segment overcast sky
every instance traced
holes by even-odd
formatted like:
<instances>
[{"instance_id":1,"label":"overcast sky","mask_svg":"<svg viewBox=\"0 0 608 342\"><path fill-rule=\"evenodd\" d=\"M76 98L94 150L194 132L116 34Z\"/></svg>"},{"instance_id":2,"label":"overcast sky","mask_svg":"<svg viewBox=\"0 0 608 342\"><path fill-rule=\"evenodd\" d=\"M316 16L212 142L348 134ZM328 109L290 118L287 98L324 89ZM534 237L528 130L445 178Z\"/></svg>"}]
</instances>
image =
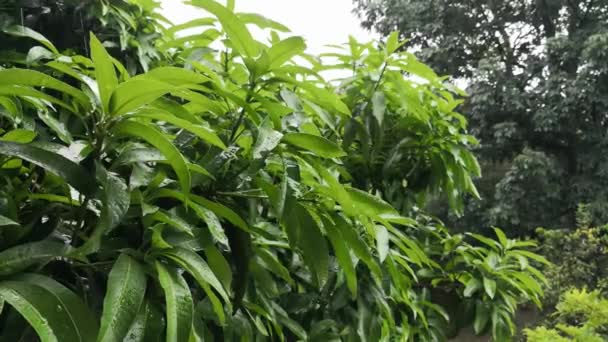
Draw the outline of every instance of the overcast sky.
<instances>
[{"instance_id":1,"label":"overcast sky","mask_svg":"<svg viewBox=\"0 0 608 342\"><path fill-rule=\"evenodd\" d=\"M312 53L326 52L323 46L329 44L347 43L348 35L352 35L361 41L367 41L374 37L371 33L361 28L357 19L352 13L352 0L236 0L236 12L252 12L260 14L279 22L290 28L294 34L304 37L307 42L308 51ZM174 23L181 23L202 16L201 12L189 6L185 5L179 0L162 0L163 14ZM261 40L267 37L256 37ZM225 1L219 0L220 4Z\"/></svg>"}]
</instances>

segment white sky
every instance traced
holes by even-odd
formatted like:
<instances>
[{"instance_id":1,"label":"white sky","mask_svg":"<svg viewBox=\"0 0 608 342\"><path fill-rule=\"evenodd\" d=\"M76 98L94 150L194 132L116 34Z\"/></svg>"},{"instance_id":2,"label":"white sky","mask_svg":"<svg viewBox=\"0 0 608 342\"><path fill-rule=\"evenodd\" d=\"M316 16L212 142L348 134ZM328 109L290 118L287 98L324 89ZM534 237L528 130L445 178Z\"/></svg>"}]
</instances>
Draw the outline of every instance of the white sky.
<instances>
[{"instance_id":1,"label":"white sky","mask_svg":"<svg viewBox=\"0 0 608 342\"><path fill-rule=\"evenodd\" d=\"M329 51L322 46L329 44L339 44L347 42L349 35L353 35L358 41L367 41L372 39L376 36L360 27L359 22L352 12L353 7L352 0L236 0L236 11L257 13L281 23L290 28L293 34L301 36L306 40L309 52L316 54ZM201 16L206 16L203 12L193 7L184 4L179 0L161 0L164 15L175 24L182 23ZM265 41L265 36L256 36L258 40ZM220 4L225 1L219 0Z\"/></svg>"}]
</instances>

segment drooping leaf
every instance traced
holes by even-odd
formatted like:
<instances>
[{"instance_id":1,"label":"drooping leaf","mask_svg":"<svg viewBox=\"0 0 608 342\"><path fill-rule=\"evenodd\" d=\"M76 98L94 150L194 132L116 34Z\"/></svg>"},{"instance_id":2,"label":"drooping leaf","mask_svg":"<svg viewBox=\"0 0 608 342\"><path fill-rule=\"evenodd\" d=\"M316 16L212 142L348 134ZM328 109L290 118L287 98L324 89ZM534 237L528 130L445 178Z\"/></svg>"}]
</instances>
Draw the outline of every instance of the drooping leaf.
<instances>
[{"instance_id":1,"label":"drooping leaf","mask_svg":"<svg viewBox=\"0 0 608 342\"><path fill-rule=\"evenodd\" d=\"M3 32L10 35L21 37L25 37L33 39L44 45L44 46L50 50L55 54L59 54L59 51L57 49L48 39L38 32L27 27L19 25L14 25L3 29Z\"/></svg>"},{"instance_id":2,"label":"drooping leaf","mask_svg":"<svg viewBox=\"0 0 608 342\"><path fill-rule=\"evenodd\" d=\"M25 243L12 247L0 252L0 276L7 276L24 270L31 266L39 264L43 264L56 258L64 256L68 250L68 246L63 243L47 240Z\"/></svg>"},{"instance_id":3,"label":"drooping leaf","mask_svg":"<svg viewBox=\"0 0 608 342\"><path fill-rule=\"evenodd\" d=\"M75 293L56 281L48 277L37 274L29 273L18 275L16 279L32 285L38 286L48 291L50 297L56 298L61 305L62 311L65 312L69 322L73 327L79 337L78 341L86 342L87 341L94 341L97 336L99 327L98 323L98 319L93 313Z\"/></svg>"},{"instance_id":4,"label":"drooping leaf","mask_svg":"<svg viewBox=\"0 0 608 342\"><path fill-rule=\"evenodd\" d=\"M131 257L123 253L118 258L109 274L106 294L104 299L100 330L97 340L99 342L120 342L127 334L132 323L138 314L146 289L146 276L142 266Z\"/></svg>"},{"instance_id":5,"label":"drooping leaf","mask_svg":"<svg viewBox=\"0 0 608 342\"><path fill-rule=\"evenodd\" d=\"M88 172L83 168L77 164L58 154L54 153L26 144L22 144L4 141L0 141L0 154L10 155L28 161L41 167L59 176L81 193L87 195L92 194L95 189L95 182L92 182Z\"/></svg>"},{"instance_id":6,"label":"drooping leaf","mask_svg":"<svg viewBox=\"0 0 608 342\"><path fill-rule=\"evenodd\" d=\"M113 127L114 134L121 135L131 136L140 138L156 148L163 154L171 165L179 180L181 188L185 192L189 192L191 184L190 173L187 162L179 150L168 140L164 134L151 126L133 121L121 121Z\"/></svg>"},{"instance_id":7,"label":"drooping leaf","mask_svg":"<svg viewBox=\"0 0 608 342\"><path fill-rule=\"evenodd\" d=\"M0 297L18 311L28 322L36 332L42 342L85 341L90 341L82 338L88 336L82 334L74 325L73 319L68 312L57 308L63 308L62 302L45 288L22 281L4 281L0 283Z\"/></svg>"},{"instance_id":8,"label":"drooping leaf","mask_svg":"<svg viewBox=\"0 0 608 342\"><path fill-rule=\"evenodd\" d=\"M466 283L463 295L466 297L471 297L477 290L481 289L482 285L482 283L476 278L472 278Z\"/></svg>"},{"instance_id":9,"label":"drooping leaf","mask_svg":"<svg viewBox=\"0 0 608 342\"><path fill-rule=\"evenodd\" d=\"M0 86L13 86L17 85L24 86L50 88L64 93L73 97L85 108L90 108L90 100L82 91L76 88L45 74L35 70L11 68L12 69L0 69Z\"/></svg>"},{"instance_id":10,"label":"drooping leaf","mask_svg":"<svg viewBox=\"0 0 608 342\"><path fill-rule=\"evenodd\" d=\"M192 326L193 312L193 305L191 292L184 278L174 269L169 269L156 261L156 269L158 273L159 281L165 294L167 328L166 337L166 341L176 342L183 341L187 341L190 336Z\"/></svg>"},{"instance_id":11,"label":"drooping leaf","mask_svg":"<svg viewBox=\"0 0 608 342\"><path fill-rule=\"evenodd\" d=\"M225 315L223 306L209 286L216 290L224 300L227 306L230 307L230 301L226 291L206 262L197 254L189 250L181 248L175 248L170 250L163 250L162 255L170 259L183 268L195 278L197 282L204 290L212 303L215 312L222 325L225 321Z\"/></svg>"},{"instance_id":12,"label":"drooping leaf","mask_svg":"<svg viewBox=\"0 0 608 342\"><path fill-rule=\"evenodd\" d=\"M227 147L220 138L216 134L212 129L206 127L201 125L197 125L191 122L181 119L177 117L162 113L151 111L143 111L134 114L134 116L143 117L153 119L159 121L163 121L174 125L178 127L186 130L194 134L203 140L212 145L225 149Z\"/></svg>"},{"instance_id":13,"label":"drooping leaf","mask_svg":"<svg viewBox=\"0 0 608 342\"><path fill-rule=\"evenodd\" d=\"M33 88L24 86L16 85L0 85L0 95L14 96L19 97L28 97L33 98L39 100L44 100L51 104L55 104L66 109L71 112L75 113L76 109L71 105L52 96L46 94Z\"/></svg>"}]
</instances>

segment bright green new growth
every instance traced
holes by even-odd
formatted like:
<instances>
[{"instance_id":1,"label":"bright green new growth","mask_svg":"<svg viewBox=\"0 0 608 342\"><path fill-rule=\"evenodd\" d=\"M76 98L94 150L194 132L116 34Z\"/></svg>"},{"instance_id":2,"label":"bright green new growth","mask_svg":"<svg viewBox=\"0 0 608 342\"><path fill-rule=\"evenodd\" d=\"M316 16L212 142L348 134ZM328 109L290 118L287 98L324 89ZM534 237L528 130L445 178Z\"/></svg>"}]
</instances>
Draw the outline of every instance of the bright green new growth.
<instances>
[{"instance_id":1,"label":"bright green new growth","mask_svg":"<svg viewBox=\"0 0 608 342\"><path fill-rule=\"evenodd\" d=\"M445 340L466 325L506 342L514 333L513 317L518 305L530 300L539 305L544 278L535 267L546 260L526 249L534 244L509 239L496 228L497 240L477 235L451 235L440 222L419 212L410 218L404 214L433 194L446 197L454 211L461 212L463 195L478 195L472 180L480 175L479 165L469 149L477 142L466 133L466 120L454 110L460 103L458 91L408 52L396 52L402 44L393 33L385 43L351 41L320 58L306 54L303 38L290 36L284 26L256 14L233 13L233 6L210 1L190 1L213 15L159 33L154 43L159 66L142 53L140 64L150 71L138 74L122 64L94 31L89 37L90 58L67 51L55 51L50 62L40 60L22 69L20 61L0 61L0 110L1 114L0 229L0 297L5 303L0 324L0 337L16 340L36 334L44 341L104 341L319 340L377 341L384 340L428 341ZM256 41L247 27L253 24L270 33L268 42ZM323 79L324 70L339 69L348 77L330 81ZM71 318L72 311L94 318L88 327ZM203 33L183 37L176 34L187 28L203 29ZM133 2L142 14L152 17L143 1ZM52 309L57 301L68 308L55 316ZM113 13L123 7L113 5L105 9ZM51 43L30 33L45 45Z\"/></svg>"},{"instance_id":2,"label":"bright green new growth","mask_svg":"<svg viewBox=\"0 0 608 342\"><path fill-rule=\"evenodd\" d=\"M529 342L569 341L580 342L598 342L605 341L608 336L606 333L606 326L608 326L608 299L602 297L598 291L589 292L585 290L581 290L573 289L563 294L561 299L557 306L557 311L553 314L557 316L558 322L554 328L539 327L534 329L526 329L525 333Z\"/></svg>"}]
</instances>

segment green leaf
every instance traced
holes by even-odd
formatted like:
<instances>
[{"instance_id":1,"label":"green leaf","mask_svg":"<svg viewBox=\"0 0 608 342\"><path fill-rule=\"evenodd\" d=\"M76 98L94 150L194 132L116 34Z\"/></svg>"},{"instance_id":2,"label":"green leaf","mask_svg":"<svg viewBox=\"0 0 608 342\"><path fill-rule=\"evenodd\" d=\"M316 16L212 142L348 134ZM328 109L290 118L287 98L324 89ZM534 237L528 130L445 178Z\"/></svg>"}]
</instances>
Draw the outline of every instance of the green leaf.
<instances>
[{"instance_id":1,"label":"green leaf","mask_svg":"<svg viewBox=\"0 0 608 342\"><path fill-rule=\"evenodd\" d=\"M384 226L376 225L375 228L375 236L377 248L378 253L380 262L384 262L384 261L388 255L389 249L389 232Z\"/></svg>"},{"instance_id":2,"label":"green leaf","mask_svg":"<svg viewBox=\"0 0 608 342\"><path fill-rule=\"evenodd\" d=\"M71 134L64 123L61 122L49 113L45 111L38 111L38 117L53 131L54 131L58 138L65 143L69 145L69 144L73 143L73 139Z\"/></svg>"},{"instance_id":3,"label":"green leaf","mask_svg":"<svg viewBox=\"0 0 608 342\"><path fill-rule=\"evenodd\" d=\"M180 185L185 194L190 191L191 184L190 173L186 159L184 157L178 149L166 138L164 134L151 126L132 121L121 121L113 127L114 134L132 136L140 138L156 148L163 154L174 170L179 180Z\"/></svg>"},{"instance_id":4,"label":"green leaf","mask_svg":"<svg viewBox=\"0 0 608 342\"><path fill-rule=\"evenodd\" d=\"M327 235L333 247L337 259L346 277L347 285L351 293L353 299L357 297L357 277L356 272L346 241L339 230L334 226L329 224L325 226Z\"/></svg>"},{"instance_id":5,"label":"green leaf","mask_svg":"<svg viewBox=\"0 0 608 342\"><path fill-rule=\"evenodd\" d=\"M503 248L506 248L508 243L508 240L506 236L503 231L497 228L493 228L497 237L498 237L499 241Z\"/></svg>"},{"instance_id":6,"label":"green leaf","mask_svg":"<svg viewBox=\"0 0 608 342\"><path fill-rule=\"evenodd\" d=\"M228 239L224 231L218 218L214 212L196 203L189 203L188 206L193 209L196 213L206 224L212 236L220 243L226 246L228 245Z\"/></svg>"},{"instance_id":7,"label":"green leaf","mask_svg":"<svg viewBox=\"0 0 608 342\"><path fill-rule=\"evenodd\" d=\"M294 282L290 275L289 271L277 258L271 251L266 248L257 248L255 254L263 261L263 265L272 272L290 284L293 284Z\"/></svg>"},{"instance_id":8,"label":"green leaf","mask_svg":"<svg viewBox=\"0 0 608 342\"><path fill-rule=\"evenodd\" d=\"M244 23L233 13L225 7L212 0L192 0L187 3L200 7L214 15L218 18L224 30L230 39L232 45L242 56L253 58L259 54L259 48L258 43L253 38Z\"/></svg>"},{"instance_id":9,"label":"green leaf","mask_svg":"<svg viewBox=\"0 0 608 342\"><path fill-rule=\"evenodd\" d=\"M386 51L387 55L393 54L396 51L404 44L407 42L405 41L399 42L399 33L398 31L394 31L392 32L391 32L386 41Z\"/></svg>"},{"instance_id":10,"label":"green leaf","mask_svg":"<svg viewBox=\"0 0 608 342\"><path fill-rule=\"evenodd\" d=\"M515 254L523 256L529 259L531 259L544 264L547 265L551 265L551 263L544 257L538 254L528 251L520 250L516 250L518 251L512 251L513 254Z\"/></svg>"},{"instance_id":11,"label":"green leaf","mask_svg":"<svg viewBox=\"0 0 608 342\"><path fill-rule=\"evenodd\" d=\"M0 215L0 227L3 227L20 226L20 224L2 215Z\"/></svg>"},{"instance_id":12,"label":"green leaf","mask_svg":"<svg viewBox=\"0 0 608 342\"><path fill-rule=\"evenodd\" d=\"M14 36L31 38L37 41L42 44L50 50L55 54L59 54L59 51L57 49L48 39L38 32L27 27L19 25L13 25L3 30L4 33Z\"/></svg>"},{"instance_id":13,"label":"green leaf","mask_svg":"<svg viewBox=\"0 0 608 342\"><path fill-rule=\"evenodd\" d=\"M183 232L191 236L194 236L194 230L197 228L192 226L187 222L177 215L167 211L159 210L154 213L148 216L149 218L169 225L173 227L179 231Z\"/></svg>"},{"instance_id":14,"label":"green leaf","mask_svg":"<svg viewBox=\"0 0 608 342\"><path fill-rule=\"evenodd\" d=\"M125 114L134 111L142 106L153 102L162 96L176 89L170 84L156 80L141 78L134 78L118 85L112 93L109 105L109 113L116 116Z\"/></svg>"},{"instance_id":15,"label":"green leaf","mask_svg":"<svg viewBox=\"0 0 608 342\"><path fill-rule=\"evenodd\" d=\"M355 188L346 188L351 199L354 203L355 208L362 214L370 217L381 218L390 218L390 213L398 216L398 212L389 204L380 198L369 193Z\"/></svg>"},{"instance_id":16,"label":"green leaf","mask_svg":"<svg viewBox=\"0 0 608 342\"><path fill-rule=\"evenodd\" d=\"M181 86L189 84L198 84L210 81L208 77L190 70L178 67L168 66L164 67L159 67L151 70L142 75L136 77L141 78L149 78L154 79L176 86Z\"/></svg>"},{"instance_id":17,"label":"green leaf","mask_svg":"<svg viewBox=\"0 0 608 342\"><path fill-rule=\"evenodd\" d=\"M225 315L223 307L209 286L216 290L224 300L227 306L230 306L230 300L226 291L223 287L221 283L207 264L199 255L189 250L181 248L175 248L170 250L163 250L162 255L174 261L192 275L207 294L212 303L215 312L222 324L225 322Z\"/></svg>"},{"instance_id":18,"label":"green leaf","mask_svg":"<svg viewBox=\"0 0 608 342\"><path fill-rule=\"evenodd\" d=\"M25 144L30 142L34 140L37 135L37 133L33 131L29 130L20 129L16 129L8 132L3 135L0 139L0 141L8 141Z\"/></svg>"},{"instance_id":19,"label":"green leaf","mask_svg":"<svg viewBox=\"0 0 608 342\"><path fill-rule=\"evenodd\" d=\"M165 293L167 329L166 336L166 341L176 342L187 341L190 336L193 321L193 303L190 289L184 278L174 269L168 269L160 263L156 261L156 267L158 274L159 281Z\"/></svg>"},{"instance_id":20,"label":"green leaf","mask_svg":"<svg viewBox=\"0 0 608 342\"><path fill-rule=\"evenodd\" d=\"M482 285L480 281L476 278L472 278L466 283L465 288L463 293L464 297L470 297L478 290L482 287Z\"/></svg>"},{"instance_id":21,"label":"green leaf","mask_svg":"<svg viewBox=\"0 0 608 342\"><path fill-rule=\"evenodd\" d=\"M82 255L86 255L99 251L101 240L103 236L119 225L122 220L127 213L130 203L130 195L128 188L123 179L113 174L107 172L102 166L98 165L97 169L98 179L103 186L102 208L99 219L95 228L85 244L76 251Z\"/></svg>"},{"instance_id":22,"label":"green leaf","mask_svg":"<svg viewBox=\"0 0 608 342\"><path fill-rule=\"evenodd\" d=\"M264 154L273 150L279 143L283 135L279 132L273 129L273 126L268 116L263 121L258 128L258 134L256 142L253 148L252 154L254 159L261 159Z\"/></svg>"},{"instance_id":23,"label":"green leaf","mask_svg":"<svg viewBox=\"0 0 608 342\"><path fill-rule=\"evenodd\" d=\"M219 203L208 200L200 196L194 195L187 196L182 193L179 193L173 190L167 189L162 189L155 192L149 197L152 199L168 197L177 199L187 204L191 201L201 205L215 213L216 215L225 219L237 227L245 231L249 231L248 225L239 215L229 208Z\"/></svg>"},{"instance_id":24,"label":"green leaf","mask_svg":"<svg viewBox=\"0 0 608 342\"><path fill-rule=\"evenodd\" d=\"M166 32L168 35L172 35L180 31L192 28L195 28L203 26L213 26L217 20L214 18L197 18L178 25L171 26Z\"/></svg>"},{"instance_id":25,"label":"green leaf","mask_svg":"<svg viewBox=\"0 0 608 342\"><path fill-rule=\"evenodd\" d=\"M484 277L483 280L483 284L486 294L492 299L494 298L496 291L496 281L492 279Z\"/></svg>"},{"instance_id":26,"label":"green leaf","mask_svg":"<svg viewBox=\"0 0 608 342\"><path fill-rule=\"evenodd\" d=\"M145 299L140 308L139 312L131 326L123 342L159 342L164 341L165 323L163 317L163 315L157 307L153 305Z\"/></svg>"},{"instance_id":27,"label":"green leaf","mask_svg":"<svg viewBox=\"0 0 608 342\"><path fill-rule=\"evenodd\" d=\"M297 55L304 52L306 45L304 41L301 37L289 37L273 45L268 49L269 65L269 69L271 70L279 67Z\"/></svg>"},{"instance_id":28,"label":"green leaf","mask_svg":"<svg viewBox=\"0 0 608 342\"><path fill-rule=\"evenodd\" d=\"M47 88L59 91L74 97L84 108L90 108L91 104L89 98L80 90L43 73L33 70L12 68L10 69L0 69L0 85L16 86L16 85Z\"/></svg>"},{"instance_id":29,"label":"green leaf","mask_svg":"<svg viewBox=\"0 0 608 342\"><path fill-rule=\"evenodd\" d=\"M166 122L188 131L194 134L201 139L206 142L226 150L226 146L213 130L204 126L195 124L186 120L181 119L177 117L158 112L150 111L140 111L142 112L135 113L134 116L143 117Z\"/></svg>"},{"instance_id":30,"label":"green leaf","mask_svg":"<svg viewBox=\"0 0 608 342\"><path fill-rule=\"evenodd\" d=\"M112 95L118 84L118 80L114 66L111 57L96 36L91 31L90 37L91 58L95 67L95 75L98 86L100 99L104 113L110 113L110 100Z\"/></svg>"},{"instance_id":31,"label":"green leaf","mask_svg":"<svg viewBox=\"0 0 608 342\"><path fill-rule=\"evenodd\" d=\"M373 257L370 251L371 249L360 237L356 229L356 225L347 223L343 218L337 215L333 215L332 218L335 224L335 228L339 230L346 243L350 250L369 267L373 274L380 278L381 273L382 273L380 268Z\"/></svg>"},{"instance_id":32,"label":"green leaf","mask_svg":"<svg viewBox=\"0 0 608 342\"><path fill-rule=\"evenodd\" d=\"M143 267L136 261L126 254L122 253L118 258L109 274L106 294L104 299L100 330L97 342L121 342L127 334L131 325L138 313L143 300L146 289L146 276Z\"/></svg>"},{"instance_id":33,"label":"green leaf","mask_svg":"<svg viewBox=\"0 0 608 342\"><path fill-rule=\"evenodd\" d=\"M6 276L25 270L31 266L48 262L55 258L61 257L65 255L68 249L68 246L62 243L46 240L26 243L12 247L0 252L0 276Z\"/></svg>"},{"instance_id":34,"label":"green leaf","mask_svg":"<svg viewBox=\"0 0 608 342\"><path fill-rule=\"evenodd\" d=\"M205 245L203 249L210 267L216 275L226 290L230 290L232 287L232 273L230 265L226 259L216 246L210 243ZM234 257L234 253L231 255Z\"/></svg>"},{"instance_id":35,"label":"green leaf","mask_svg":"<svg viewBox=\"0 0 608 342\"><path fill-rule=\"evenodd\" d=\"M316 156L327 158L336 158L345 156L346 154L338 145L323 137L305 133L289 133L284 135L282 141L299 148L313 152Z\"/></svg>"},{"instance_id":36,"label":"green leaf","mask_svg":"<svg viewBox=\"0 0 608 342\"><path fill-rule=\"evenodd\" d=\"M0 95L16 96L21 97L30 97L34 99L43 100L47 101L50 103L55 104L64 108L71 112L75 112L75 108L67 103L56 98L48 95L33 88L16 85L0 85Z\"/></svg>"},{"instance_id":37,"label":"green leaf","mask_svg":"<svg viewBox=\"0 0 608 342\"><path fill-rule=\"evenodd\" d=\"M0 297L18 311L28 322L36 332L42 342L54 342L91 341L81 338L86 336L84 336L74 327L74 323L68 312L57 308L63 308L63 303L45 288L22 281L5 281L0 283Z\"/></svg>"},{"instance_id":38,"label":"green leaf","mask_svg":"<svg viewBox=\"0 0 608 342\"><path fill-rule=\"evenodd\" d=\"M211 201L204 198L200 196L192 195L189 197L195 202L200 204L213 212L218 216L223 218L237 227L238 227L244 231L249 231L249 227L247 223L236 213L231 209L217 202Z\"/></svg>"},{"instance_id":39,"label":"green leaf","mask_svg":"<svg viewBox=\"0 0 608 342\"><path fill-rule=\"evenodd\" d=\"M14 143L12 142L0 141L0 154L10 155L28 161L45 169L59 176L81 193L87 195L91 194L96 190L95 182L90 181L92 178L84 168L64 157L58 154L25 144Z\"/></svg>"},{"instance_id":40,"label":"green leaf","mask_svg":"<svg viewBox=\"0 0 608 342\"><path fill-rule=\"evenodd\" d=\"M95 340L99 328L98 323L98 319L93 313L75 293L56 281L48 277L36 274L28 273L19 275L16 279L42 288L49 292L49 296L55 298L61 305L62 311L65 312L69 322L78 335L78 341L86 342Z\"/></svg>"},{"instance_id":41,"label":"green leaf","mask_svg":"<svg viewBox=\"0 0 608 342\"><path fill-rule=\"evenodd\" d=\"M372 98L373 114L376 119L377 120L379 125L382 126L384 119L386 108L386 101L385 96L383 92L378 91L374 93Z\"/></svg>"},{"instance_id":42,"label":"green leaf","mask_svg":"<svg viewBox=\"0 0 608 342\"><path fill-rule=\"evenodd\" d=\"M329 253L327 243L317 224L306 209L292 198L290 198L289 203L286 207L285 221L283 225L286 229L290 244L300 249L305 263L308 267L313 275L320 289L328 279Z\"/></svg>"},{"instance_id":43,"label":"green leaf","mask_svg":"<svg viewBox=\"0 0 608 342\"><path fill-rule=\"evenodd\" d=\"M246 24L253 24L257 26L262 29L271 29L282 32L290 32L289 28L277 22L258 14L254 13L238 13L238 18Z\"/></svg>"},{"instance_id":44,"label":"green leaf","mask_svg":"<svg viewBox=\"0 0 608 342\"><path fill-rule=\"evenodd\" d=\"M496 251L498 251L501 247L501 245L496 241L478 234L471 233L467 233L467 235L468 235L483 243L491 248Z\"/></svg>"},{"instance_id":45,"label":"green leaf","mask_svg":"<svg viewBox=\"0 0 608 342\"><path fill-rule=\"evenodd\" d=\"M488 308L486 303L478 302L477 304L476 302L475 317L473 326L476 334L481 334L487 325L490 318L490 311Z\"/></svg>"}]
</instances>

